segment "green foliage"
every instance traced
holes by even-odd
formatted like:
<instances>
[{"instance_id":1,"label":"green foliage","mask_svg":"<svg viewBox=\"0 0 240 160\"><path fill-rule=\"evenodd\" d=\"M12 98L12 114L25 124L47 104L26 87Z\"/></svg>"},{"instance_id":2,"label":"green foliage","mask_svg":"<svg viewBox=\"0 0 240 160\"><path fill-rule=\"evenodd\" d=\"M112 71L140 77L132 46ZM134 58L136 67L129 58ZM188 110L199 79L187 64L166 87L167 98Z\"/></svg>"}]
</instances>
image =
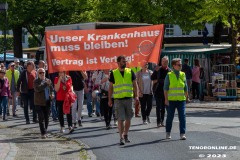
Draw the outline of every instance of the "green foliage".
<instances>
[{"instance_id":1,"label":"green foliage","mask_svg":"<svg viewBox=\"0 0 240 160\"><path fill-rule=\"evenodd\" d=\"M9 35L7 35L7 48L5 49L10 50L14 49L13 48L13 36ZM0 35L0 52L1 54L4 50L4 36L2 35Z\"/></svg>"},{"instance_id":2,"label":"green foliage","mask_svg":"<svg viewBox=\"0 0 240 160\"><path fill-rule=\"evenodd\" d=\"M28 47L31 48L38 47L39 45L37 41L31 36L28 36L28 44L29 42Z\"/></svg>"}]
</instances>

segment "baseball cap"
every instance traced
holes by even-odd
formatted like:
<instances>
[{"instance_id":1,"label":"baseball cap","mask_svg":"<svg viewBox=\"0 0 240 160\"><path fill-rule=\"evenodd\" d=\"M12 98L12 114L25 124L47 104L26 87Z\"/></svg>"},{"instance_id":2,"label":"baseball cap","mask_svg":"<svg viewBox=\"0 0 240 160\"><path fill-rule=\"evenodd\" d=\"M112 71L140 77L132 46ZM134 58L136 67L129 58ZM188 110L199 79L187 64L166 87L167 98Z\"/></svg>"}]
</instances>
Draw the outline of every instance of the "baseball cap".
<instances>
[{"instance_id":1,"label":"baseball cap","mask_svg":"<svg viewBox=\"0 0 240 160\"><path fill-rule=\"evenodd\" d=\"M19 63L20 62L19 59L16 58L14 61L15 63Z\"/></svg>"}]
</instances>

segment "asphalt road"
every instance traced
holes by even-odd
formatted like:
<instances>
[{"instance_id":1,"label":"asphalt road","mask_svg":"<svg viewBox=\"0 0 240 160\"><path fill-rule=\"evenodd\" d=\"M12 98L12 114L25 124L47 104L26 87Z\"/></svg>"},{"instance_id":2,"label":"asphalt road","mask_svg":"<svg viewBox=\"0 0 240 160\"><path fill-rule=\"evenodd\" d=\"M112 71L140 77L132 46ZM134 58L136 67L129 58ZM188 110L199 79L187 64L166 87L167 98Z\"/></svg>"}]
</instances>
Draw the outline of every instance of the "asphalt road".
<instances>
[{"instance_id":1,"label":"asphalt road","mask_svg":"<svg viewBox=\"0 0 240 160\"><path fill-rule=\"evenodd\" d=\"M130 129L129 137L132 142L123 146L119 146L119 136L116 128L106 131L104 122L96 117L89 118L85 114L83 121L83 127L76 129L72 135L65 134L65 136L78 140L89 146L88 150L93 152L96 156L98 160L179 160L202 159L215 159L240 160L240 110L228 110L206 109L199 109L187 108L187 140L183 141L179 139L179 131L177 115L174 120L172 132L172 140L165 140L165 127L157 128L156 126L155 107L152 111L151 119L152 123L148 125L143 125L141 118L133 118L132 125ZM19 118L12 123L12 119L2 123L12 127L21 127L26 128L25 122L22 113ZM59 133L59 123L50 121L49 131ZM38 129L38 124L29 124L28 128L34 128ZM213 149L217 146L218 147L226 146L229 148L219 149ZM204 145L208 149L203 149ZM201 147L199 148L195 148L193 147Z\"/></svg>"},{"instance_id":2,"label":"asphalt road","mask_svg":"<svg viewBox=\"0 0 240 160\"><path fill-rule=\"evenodd\" d=\"M240 110L234 111L199 109L187 109L187 140L185 141L179 140L179 130L177 117L175 117L173 127L171 140L165 140L165 128L157 128L156 126L155 109L153 109L151 118L152 122L150 125L142 125L142 120L139 118L134 118L133 121L129 136L132 142L123 146L119 146L119 136L116 128L106 131L104 123L97 118L88 118L84 119L84 127L77 130L69 137L80 140L84 143L87 144L99 160L149 160L147 159L156 160L180 160L201 159L213 157L234 160L240 159ZM224 146L233 147L233 149L211 149L209 148L205 150L193 149L189 149L195 146L208 146L206 147Z\"/></svg>"}]
</instances>

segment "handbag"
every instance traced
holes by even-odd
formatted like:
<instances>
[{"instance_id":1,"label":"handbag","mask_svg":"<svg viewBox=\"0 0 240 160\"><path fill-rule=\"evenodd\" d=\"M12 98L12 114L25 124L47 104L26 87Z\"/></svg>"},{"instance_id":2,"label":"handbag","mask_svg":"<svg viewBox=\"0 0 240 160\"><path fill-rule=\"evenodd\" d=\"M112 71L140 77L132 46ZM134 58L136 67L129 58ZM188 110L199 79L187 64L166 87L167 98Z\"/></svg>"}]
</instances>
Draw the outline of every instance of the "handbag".
<instances>
[{"instance_id":1,"label":"handbag","mask_svg":"<svg viewBox=\"0 0 240 160\"><path fill-rule=\"evenodd\" d=\"M108 96L108 91L103 89L101 89L101 92L102 96Z\"/></svg>"}]
</instances>

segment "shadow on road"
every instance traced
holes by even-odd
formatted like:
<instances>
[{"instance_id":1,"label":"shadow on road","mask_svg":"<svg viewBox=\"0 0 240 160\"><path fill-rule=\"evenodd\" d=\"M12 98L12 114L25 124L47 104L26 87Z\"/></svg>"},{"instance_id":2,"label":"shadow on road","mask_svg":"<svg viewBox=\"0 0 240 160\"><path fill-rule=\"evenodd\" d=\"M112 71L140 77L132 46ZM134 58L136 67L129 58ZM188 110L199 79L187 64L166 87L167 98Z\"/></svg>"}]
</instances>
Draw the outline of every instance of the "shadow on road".
<instances>
[{"instance_id":1,"label":"shadow on road","mask_svg":"<svg viewBox=\"0 0 240 160\"><path fill-rule=\"evenodd\" d=\"M187 117L219 117L232 118L236 118L236 117L240 118L240 110L202 110L204 111L196 110L198 111L190 112L188 111L186 114Z\"/></svg>"}]
</instances>

